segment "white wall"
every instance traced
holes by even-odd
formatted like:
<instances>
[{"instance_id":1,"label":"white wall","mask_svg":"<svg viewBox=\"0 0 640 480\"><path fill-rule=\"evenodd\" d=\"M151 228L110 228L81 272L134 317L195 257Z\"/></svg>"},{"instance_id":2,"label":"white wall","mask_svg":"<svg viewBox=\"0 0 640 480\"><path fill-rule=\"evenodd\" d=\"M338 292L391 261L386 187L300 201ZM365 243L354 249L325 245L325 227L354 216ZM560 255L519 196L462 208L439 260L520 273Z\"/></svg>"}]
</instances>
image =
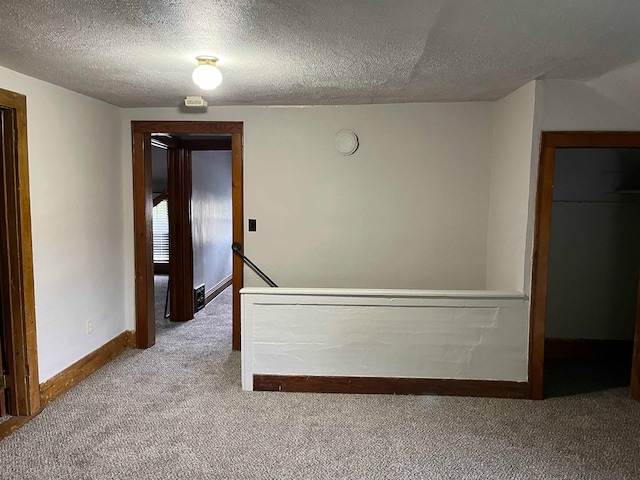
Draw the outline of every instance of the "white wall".
<instances>
[{"instance_id":1,"label":"white wall","mask_svg":"<svg viewBox=\"0 0 640 480\"><path fill-rule=\"evenodd\" d=\"M493 104L493 147L491 161L491 175L487 249L487 289L523 291L524 281L527 218L526 214L529 200L529 181L536 91L535 82L531 82L509 95Z\"/></svg>"},{"instance_id":2,"label":"white wall","mask_svg":"<svg viewBox=\"0 0 640 480\"><path fill-rule=\"evenodd\" d=\"M524 292L530 294L532 266L532 258L535 212L535 201L537 186L540 142L541 131L640 131L640 116L622 105L604 96L592 88L578 81L558 80L541 80L535 82L536 90L533 139L532 143L529 182L529 194L528 198L524 280Z\"/></svg>"},{"instance_id":3,"label":"white wall","mask_svg":"<svg viewBox=\"0 0 640 480\"><path fill-rule=\"evenodd\" d=\"M571 148L557 150L555 168L548 284L546 336L550 338L576 338L632 340L635 327L635 316L640 260L640 196L633 194L612 194L607 192L640 187L640 149L579 149Z\"/></svg>"},{"instance_id":4,"label":"white wall","mask_svg":"<svg viewBox=\"0 0 640 480\"><path fill-rule=\"evenodd\" d=\"M122 155L125 175L125 190L127 281L127 316L133 326L134 277L130 129L131 120L227 120L244 122L244 153L245 219L257 218L258 232L245 232L245 252L281 286L444 289L484 289L486 277L486 248L492 125L492 109L489 103L419 104L319 107L211 107L206 114L185 114L176 109L127 109L122 127L124 138ZM360 149L350 157L340 156L333 147L333 134L344 128L355 130L360 140ZM252 274L247 273L246 285L264 285Z\"/></svg>"},{"instance_id":5,"label":"white wall","mask_svg":"<svg viewBox=\"0 0 640 480\"><path fill-rule=\"evenodd\" d=\"M527 380L527 338L528 324L527 305L524 294L503 292L391 291L244 288L242 292L242 360L243 390L253 390L253 374L438 378L493 380L522 382Z\"/></svg>"},{"instance_id":6,"label":"white wall","mask_svg":"<svg viewBox=\"0 0 640 480\"><path fill-rule=\"evenodd\" d=\"M546 80L541 82L544 93L540 112L541 116L540 128L544 131L635 131L640 129L640 116L618 103L602 95L592 88L580 82L564 80Z\"/></svg>"},{"instance_id":7,"label":"white wall","mask_svg":"<svg viewBox=\"0 0 640 480\"><path fill-rule=\"evenodd\" d=\"M44 381L102 345L125 330L124 293L123 289L125 257L123 249L123 185L121 109L0 67L0 88L27 95L27 112L36 313L40 382ZM93 323L93 333L88 337L85 326L90 318Z\"/></svg>"},{"instance_id":8,"label":"white wall","mask_svg":"<svg viewBox=\"0 0 640 480\"><path fill-rule=\"evenodd\" d=\"M205 283L205 293L232 274L232 200L231 151L193 151L192 156L192 229L194 272L194 288Z\"/></svg>"}]
</instances>

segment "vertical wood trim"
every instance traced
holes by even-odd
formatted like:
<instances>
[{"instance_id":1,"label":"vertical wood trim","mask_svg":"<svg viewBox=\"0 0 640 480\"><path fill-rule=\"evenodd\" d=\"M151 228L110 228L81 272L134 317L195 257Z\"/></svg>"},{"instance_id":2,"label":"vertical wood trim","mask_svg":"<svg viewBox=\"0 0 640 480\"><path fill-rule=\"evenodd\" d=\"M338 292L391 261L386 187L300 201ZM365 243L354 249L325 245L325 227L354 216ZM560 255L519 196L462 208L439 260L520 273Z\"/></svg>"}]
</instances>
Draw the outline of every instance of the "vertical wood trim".
<instances>
[{"instance_id":1,"label":"vertical wood trim","mask_svg":"<svg viewBox=\"0 0 640 480\"><path fill-rule=\"evenodd\" d=\"M26 97L22 96L16 109L17 155L17 173L19 229L19 254L21 258L22 312L25 340L26 360L26 377L28 405L24 415L33 415L41 410L41 401L39 383L36 330L35 295L33 269L32 236L30 205L30 191L28 161L28 150L26 106Z\"/></svg>"},{"instance_id":2,"label":"vertical wood trim","mask_svg":"<svg viewBox=\"0 0 640 480\"><path fill-rule=\"evenodd\" d=\"M186 213L183 218L183 242L184 247L183 254L183 269L184 289L185 313L188 319L193 319L195 314L194 281L193 237L192 232L192 159L191 151L187 149L183 149L184 178L183 191L183 204L184 208L183 213Z\"/></svg>"},{"instance_id":3,"label":"vertical wood trim","mask_svg":"<svg viewBox=\"0 0 640 480\"><path fill-rule=\"evenodd\" d=\"M171 321L179 321L181 318L181 306L179 300L182 289L180 270L181 239L177 232L178 227L176 224L180 213L177 208L179 195L178 191L180 183L177 177L180 173L179 168L179 148L172 147L167 149L167 186L168 204L167 208L168 214L169 236L169 283L168 287L169 291L169 312Z\"/></svg>"},{"instance_id":4,"label":"vertical wood trim","mask_svg":"<svg viewBox=\"0 0 640 480\"><path fill-rule=\"evenodd\" d=\"M6 390L0 385L0 417L6 416L7 414L6 404L7 400L6 395ZM2 354L0 351L0 374L6 370L3 366ZM4 334L0 331L0 341Z\"/></svg>"},{"instance_id":5,"label":"vertical wood trim","mask_svg":"<svg viewBox=\"0 0 640 480\"><path fill-rule=\"evenodd\" d=\"M38 372L35 306L29 184L26 104L26 96L0 89L0 106L4 119L4 146L2 166L2 216L4 240L4 249L2 253L2 299L5 328L10 389L11 394L10 413L17 416L34 415L40 411L41 405Z\"/></svg>"},{"instance_id":6,"label":"vertical wood trim","mask_svg":"<svg viewBox=\"0 0 640 480\"><path fill-rule=\"evenodd\" d=\"M193 253L191 229L191 200L192 180L191 157L190 152L182 148L169 148L168 153L168 194L169 236L170 320L176 322L186 321L194 318L193 277Z\"/></svg>"},{"instance_id":7,"label":"vertical wood trim","mask_svg":"<svg viewBox=\"0 0 640 480\"><path fill-rule=\"evenodd\" d=\"M20 359L15 356L22 354L19 349L13 354L16 341L16 333L20 335L20 329L16 332L14 318L12 314L14 307L13 302L14 300L10 286L12 269L13 265L10 259L12 242L10 225L11 219L10 191L7 179L14 156L13 145L13 127L14 119L13 110L2 109L0 113L0 122L2 141L0 189L1 206L0 211L0 231L2 235L0 258L0 292L4 332L3 337L5 342L7 381L9 412L15 412L19 409L17 396L13 394L18 387L19 381L15 374L16 364L20 364ZM3 399L5 393L3 389Z\"/></svg>"},{"instance_id":8,"label":"vertical wood trim","mask_svg":"<svg viewBox=\"0 0 640 480\"><path fill-rule=\"evenodd\" d=\"M632 366L630 386L630 396L635 400L640 401L640 278L638 285L637 301L636 316L635 331L634 348L632 360Z\"/></svg>"},{"instance_id":9,"label":"vertical wood trim","mask_svg":"<svg viewBox=\"0 0 640 480\"><path fill-rule=\"evenodd\" d=\"M533 255L531 303L531 313L529 343L529 382L531 390L531 399L543 399L543 377L547 292L550 237L555 156L555 147L544 146L544 133L543 135L543 147L541 151L537 192Z\"/></svg>"},{"instance_id":10,"label":"vertical wood trim","mask_svg":"<svg viewBox=\"0 0 640 480\"><path fill-rule=\"evenodd\" d=\"M243 245L244 239L243 184L243 134L241 132L232 134L232 199L233 221L233 243L237 242ZM233 255L232 275L233 279L233 303L232 334L232 350L240 350L241 346L241 314L240 290L244 284L244 266L241 258L236 255Z\"/></svg>"},{"instance_id":11,"label":"vertical wood trim","mask_svg":"<svg viewBox=\"0 0 640 480\"><path fill-rule=\"evenodd\" d=\"M0 415L7 416L7 402L11 400L9 411L17 411L16 397L10 394L15 391L16 385L15 377L13 374L15 361L14 356L9 354L13 351L13 326L11 312L11 292L9 287L10 283L11 273L9 262L3 260L9 258L10 250L7 236L9 219L8 220L7 202L8 198L6 185L6 163L11 161L13 157L12 141L13 137L13 111L1 109L0 114L1 141L2 150L0 154L1 161L0 194L1 203L0 214L0 231L4 237L0 243L1 250L0 255L0 287L2 326L3 330L1 337L3 341L2 352L0 352L0 373L7 372L7 391L0 386ZM3 368L2 353L6 353L6 364Z\"/></svg>"},{"instance_id":12,"label":"vertical wood trim","mask_svg":"<svg viewBox=\"0 0 640 480\"><path fill-rule=\"evenodd\" d=\"M150 134L138 132L133 128L133 180L135 265L136 347L142 349L149 348L155 344L154 293L153 278L153 253L152 180L151 140Z\"/></svg>"}]
</instances>

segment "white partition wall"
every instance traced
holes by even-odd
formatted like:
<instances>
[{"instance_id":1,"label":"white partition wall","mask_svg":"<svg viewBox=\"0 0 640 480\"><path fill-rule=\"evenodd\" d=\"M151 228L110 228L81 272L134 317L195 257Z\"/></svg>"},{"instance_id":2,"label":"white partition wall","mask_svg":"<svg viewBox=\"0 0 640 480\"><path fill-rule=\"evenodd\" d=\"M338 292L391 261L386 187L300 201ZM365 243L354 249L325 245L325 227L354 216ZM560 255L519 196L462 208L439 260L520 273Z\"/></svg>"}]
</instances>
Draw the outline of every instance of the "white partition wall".
<instances>
[{"instance_id":1,"label":"white partition wall","mask_svg":"<svg viewBox=\"0 0 640 480\"><path fill-rule=\"evenodd\" d=\"M375 377L398 379L436 379L514 382L526 387L527 374L528 302L523 294L515 292L477 291L439 291L260 288L244 288L242 292L242 356L243 390L254 390L254 376Z\"/></svg>"}]
</instances>

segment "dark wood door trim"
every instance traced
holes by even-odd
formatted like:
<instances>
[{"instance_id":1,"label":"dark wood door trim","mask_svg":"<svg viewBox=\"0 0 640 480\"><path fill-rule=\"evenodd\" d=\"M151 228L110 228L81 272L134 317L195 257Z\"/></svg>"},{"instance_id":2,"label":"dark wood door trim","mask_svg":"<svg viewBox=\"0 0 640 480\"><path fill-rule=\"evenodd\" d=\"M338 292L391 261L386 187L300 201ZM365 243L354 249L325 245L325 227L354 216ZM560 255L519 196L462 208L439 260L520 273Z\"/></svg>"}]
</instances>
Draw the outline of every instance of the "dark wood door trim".
<instances>
[{"instance_id":1,"label":"dark wood door trim","mask_svg":"<svg viewBox=\"0 0 640 480\"><path fill-rule=\"evenodd\" d=\"M640 402L640 280L639 278L638 295L637 299L636 318L633 353L632 360L632 367L630 387L630 397Z\"/></svg>"},{"instance_id":2,"label":"dark wood door trim","mask_svg":"<svg viewBox=\"0 0 640 480\"><path fill-rule=\"evenodd\" d=\"M153 218L152 179L151 134L137 131L133 127L133 193L134 227L135 281L136 348L149 348L155 344L155 305L153 275Z\"/></svg>"},{"instance_id":3,"label":"dark wood door trim","mask_svg":"<svg viewBox=\"0 0 640 480\"><path fill-rule=\"evenodd\" d=\"M0 319L0 375L4 374L5 371L3 358L5 354L4 329L4 323L3 321L4 315L2 311ZM7 407L7 402L8 398L7 393L7 388L3 384L3 382L0 382L0 417L4 417L8 414Z\"/></svg>"},{"instance_id":4,"label":"dark wood door trim","mask_svg":"<svg viewBox=\"0 0 640 480\"><path fill-rule=\"evenodd\" d=\"M158 133L181 134L243 134L243 122L201 121L132 121L135 131L142 133Z\"/></svg>"},{"instance_id":5,"label":"dark wood door trim","mask_svg":"<svg viewBox=\"0 0 640 480\"><path fill-rule=\"evenodd\" d=\"M548 265L551 218L552 196L555 151L553 147L542 146L538 175L538 180L534 234L531 298L531 316L529 356L529 382L531 390L531 399L543 399L543 379L547 291Z\"/></svg>"},{"instance_id":6,"label":"dark wood door trim","mask_svg":"<svg viewBox=\"0 0 640 480\"><path fill-rule=\"evenodd\" d=\"M169 148L168 153L168 181L169 253L170 303L170 321L180 322L189 320L194 317L193 279L193 250L191 228L191 207L192 185L191 155L189 151L183 148Z\"/></svg>"},{"instance_id":7,"label":"dark wood door trim","mask_svg":"<svg viewBox=\"0 0 640 480\"><path fill-rule=\"evenodd\" d=\"M240 132L234 132L232 136L232 188L233 232L233 242L244 244L243 236L244 232L243 191L243 134ZM241 346L241 332L240 325L241 321L240 314L241 310L240 291L244 284L244 265L242 259L233 254L232 267L233 319L232 346L233 350L240 350Z\"/></svg>"},{"instance_id":8,"label":"dark wood door trim","mask_svg":"<svg viewBox=\"0 0 640 480\"><path fill-rule=\"evenodd\" d=\"M27 416L37 414L41 408L41 402L38 371L35 306L35 293L34 288L27 142L26 96L0 89L0 112L3 118L3 140L0 187L0 232L2 236L0 256L0 286L2 298L2 310L8 375L9 403L9 414L16 416Z\"/></svg>"},{"instance_id":9,"label":"dark wood door trim","mask_svg":"<svg viewBox=\"0 0 640 480\"><path fill-rule=\"evenodd\" d=\"M153 274L152 251L152 212L150 206L147 214L147 204L152 205L151 181L146 179L146 174L151 175L150 140L152 133L161 133L178 134L183 133L232 134L232 184L233 220L233 242L243 243L243 122L191 121L132 121L133 145L134 234L135 250L135 298L136 342L137 348L147 348L155 344L155 326L153 304ZM240 302L239 291L243 284L243 265L234 256L233 265L233 348L237 350L240 346Z\"/></svg>"},{"instance_id":10,"label":"dark wood door trim","mask_svg":"<svg viewBox=\"0 0 640 480\"><path fill-rule=\"evenodd\" d=\"M530 322L529 373L530 395L532 399L543 399L544 352L550 236L555 157L556 148L640 148L640 132L542 132L541 141L536 200L533 253ZM631 384L631 397L640 401L640 303L639 304L636 317L636 329ZM640 302L640 283L638 297Z\"/></svg>"}]
</instances>

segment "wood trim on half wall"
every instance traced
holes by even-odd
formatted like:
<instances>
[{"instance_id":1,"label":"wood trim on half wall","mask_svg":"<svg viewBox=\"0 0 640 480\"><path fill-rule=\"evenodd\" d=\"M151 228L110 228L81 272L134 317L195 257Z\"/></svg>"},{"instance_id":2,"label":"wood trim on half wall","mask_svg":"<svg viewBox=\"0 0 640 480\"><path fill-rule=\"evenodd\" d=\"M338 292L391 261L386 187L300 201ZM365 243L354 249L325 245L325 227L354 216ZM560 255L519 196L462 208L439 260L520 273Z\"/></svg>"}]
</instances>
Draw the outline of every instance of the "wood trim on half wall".
<instances>
[{"instance_id":1,"label":"wood trim on half wall","mask_svg":"<svg viewBox=\"0 0 640 480\"><path fill-rule=\"evenodd\" d=\"M526 399L529 395L529 387L528 383L501 381L412 378L378 377L317 376L258 375L254 375L253 379L254 391L271 391L317 393L376 394L465 396Z\"/></svg>"},{"instance_id":2,"label":"wood trim on half wall","mask_svg":"<svg viewBox=\"0 0 640 480\"><path fill-rule=\"evenodd\" d=\"M147 348L155 344L155 324L153 304L152 222L152 207L150 144L152 133L186 134L231 134L232 166L232 182L233 242L243 243L243 122L191 121L132 121L133 149L133 180L135 263L135 298L136 342L137 348ZM243 285L243 262L234 255L232 268L233 282L233 322L232 347L237 351L240 347L240 298L239 291Z\"/></svg>"},{"instance_id":3,"label":"wood trim on half wall","mask_svg":"<svg viewBox=\"0 0 640 480\"><path fill-rule=\"evenodd\" d=\"M640 132L543 132L541 138L535 213L531 297L529 359L529 371L530 397L534 399L542 399L543 395L545 345L546 307L547 300L550 236L555 158L556 148L640 148ZM640 402L640 304L639 302L636 318L636 326L634 352L632 363L631 388L631 397ZM638 298L640 302L640 282L638 284Z\"/></svg>"}]
</instances>

